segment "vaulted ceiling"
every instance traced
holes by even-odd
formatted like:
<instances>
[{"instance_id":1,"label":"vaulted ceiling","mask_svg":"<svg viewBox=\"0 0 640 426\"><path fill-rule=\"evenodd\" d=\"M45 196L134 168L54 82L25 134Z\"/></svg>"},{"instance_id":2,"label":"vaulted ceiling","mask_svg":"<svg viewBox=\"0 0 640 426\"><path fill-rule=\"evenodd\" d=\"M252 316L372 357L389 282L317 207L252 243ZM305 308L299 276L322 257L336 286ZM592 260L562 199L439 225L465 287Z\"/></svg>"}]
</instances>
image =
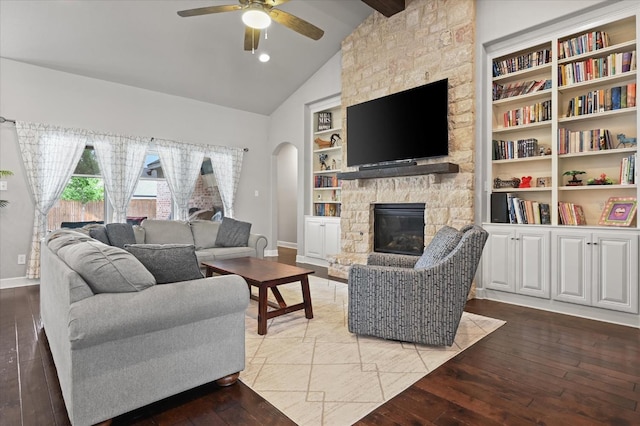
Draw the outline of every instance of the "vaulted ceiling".
<instances>
[{"instance_id":1,"label":"vaulted ceiling","mask_svg":"<svg viewBox=\"0 0 640 426\"><path fill-rule=\"evenodd\" d=\"M239 11L182 18L176 13L181 10L218 5L237 4L237 0L98 0L69 1L65 0L0 0L0 57L62 71L267 115L271 113L340 49L342 40L376 9L387 17L404 9L404 0L291 0L276 7L305 20L326 31L317 42L277 23L273 23L267 30L267 39L261 39L256 53L244 50L244 28ZM265 64L258 60L258 54L264 51L270 54L271 60Z\"/></svg>"}]
</instances>

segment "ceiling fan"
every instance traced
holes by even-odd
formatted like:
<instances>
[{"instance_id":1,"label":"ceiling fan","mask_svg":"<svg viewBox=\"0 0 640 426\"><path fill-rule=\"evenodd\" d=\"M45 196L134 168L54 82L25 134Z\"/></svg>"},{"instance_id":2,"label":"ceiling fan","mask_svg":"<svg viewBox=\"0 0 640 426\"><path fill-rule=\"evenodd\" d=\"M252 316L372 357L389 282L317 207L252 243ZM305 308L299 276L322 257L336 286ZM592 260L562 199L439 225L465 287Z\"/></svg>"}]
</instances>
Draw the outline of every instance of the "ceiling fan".
<instances>
[{"instance_id":1,"label":"ceiling fan","mask_svg":"<svg viewBox=\"0 0 640 426\"><path fill-rule=\"evenodd\" d=\"M184 17L196 16L217 13L243 10L243 14L242 19L245 24L244 51L254 51L257 49L261 30L269 26L272 20L277 22L301 34L314 40L319 40L324 34L323 30L310 23L287 12L274 8L289 1L290 0L239 0L239 5L228 5L212 6L186 10L177 12L179 16Z\"/></svg>"}]
</instances>

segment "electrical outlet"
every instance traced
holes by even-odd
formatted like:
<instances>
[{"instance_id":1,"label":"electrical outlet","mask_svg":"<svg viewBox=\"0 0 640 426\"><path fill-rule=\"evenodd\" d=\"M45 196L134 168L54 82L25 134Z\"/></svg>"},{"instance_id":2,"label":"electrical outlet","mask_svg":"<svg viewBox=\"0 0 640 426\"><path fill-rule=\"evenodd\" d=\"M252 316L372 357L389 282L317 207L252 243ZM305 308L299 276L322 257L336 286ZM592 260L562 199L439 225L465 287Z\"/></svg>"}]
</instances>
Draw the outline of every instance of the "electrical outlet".
<instances>
[{"instance_id":1,"label":"electrical outlet","mask_svg":"<svg viewBox=\"0 0 640 426\"><path fill-rule=\"evenodd\" d=\"M2 180L1 182L0 180L0 191L4 191L8 190L8 188L7 181Z\"/></svg>"},{"instance_id":2,"label":"electrical outlet","mask_svg":"<svg viewBox=\"0 0 640 426\"><path fill-rule=\"evenodd\" d=\"M20 254L19 256L18 254L18 259L17 263L20 265L22 265L26 264L26 255L22 254Z\"/></svg>"}]
</instances>

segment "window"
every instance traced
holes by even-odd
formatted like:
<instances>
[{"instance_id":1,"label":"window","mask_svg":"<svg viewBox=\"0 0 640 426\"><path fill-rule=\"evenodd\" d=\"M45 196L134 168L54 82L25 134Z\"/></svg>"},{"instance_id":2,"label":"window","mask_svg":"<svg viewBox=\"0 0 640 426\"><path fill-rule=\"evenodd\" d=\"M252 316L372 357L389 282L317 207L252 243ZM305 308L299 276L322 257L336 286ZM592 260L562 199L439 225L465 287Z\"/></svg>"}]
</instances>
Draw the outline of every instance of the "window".
<instances>
[{"instance_id":1,"label":"window","mask_svg":"<svg viewBox=\"0 0 640 426\"><path fill-rule=\"evenodd\" d=\"M64 190L60 199L49 212L47 218L47 230L59 229L64 221L66 227L81 226L82 222L104 222L105 212L105 193L104 184L93 147L86 147L79 162L72 176Z\"/></svg>"}]
</instances>

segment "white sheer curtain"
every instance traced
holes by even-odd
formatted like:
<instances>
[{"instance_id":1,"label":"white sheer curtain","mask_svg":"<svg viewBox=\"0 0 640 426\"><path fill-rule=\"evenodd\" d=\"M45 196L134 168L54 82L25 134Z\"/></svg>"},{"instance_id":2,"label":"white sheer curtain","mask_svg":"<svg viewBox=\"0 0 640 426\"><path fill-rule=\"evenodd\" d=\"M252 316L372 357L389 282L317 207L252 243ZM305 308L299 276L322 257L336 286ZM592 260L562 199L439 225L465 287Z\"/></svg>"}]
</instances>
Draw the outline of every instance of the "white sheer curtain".
<instances>
[{"instance_id":1,"label":"white sheer curtain","mask_svg":"<svg viewBox=\"0 0 640 426\"><path fill-rule=\"evenodd\" d=\"M49 211L60 197L80 158L87 142L88 132L80 129L71 129L35 123L16 121L17 134L26 174L32 193L35 205L33 237L27 268L27 278L40 278L40 243L46 232L46 218Z\"/></svg>"},{"instance_id":2,"label":"white sheer curtain","mask_svg":"<svg viewBox=\"0 0 640 426\"><path fill-rule=\"evenodd\" d=\"M114 209L113 216L113 222L126 223L126 214L128 205L143 169L145 157L150 140L146 138L108 134L94 134L91 139L101 171L109 201Z\"/></svg>"},{"instance_id":3,"label":"white sheer curtain","mask_svg":"<svg viewBox=\"0 0 640 426\"><path fill-rule=\"evenodd\" d=\"M174 215L174 219L181 220L188 220L188 204L194 189L201 167L204 157L204 152L202 147L173 141L158 139L154 139L159 156L164 175L177 207Z\"/></svg>"},{"instance_id":4,"label":"white sheer curtain","mask_svg":"<svg viewBox=\"0 0 640 426\"><path fill-rule=\"evenodd\" d=\"M210 149L209 152L215 177L218 184L218 187L223 204L225 216L234 218L234 209L235 197L241 172L244 153L244 149L240 148L216 146Z\"/></svg>"}]
</instances>

